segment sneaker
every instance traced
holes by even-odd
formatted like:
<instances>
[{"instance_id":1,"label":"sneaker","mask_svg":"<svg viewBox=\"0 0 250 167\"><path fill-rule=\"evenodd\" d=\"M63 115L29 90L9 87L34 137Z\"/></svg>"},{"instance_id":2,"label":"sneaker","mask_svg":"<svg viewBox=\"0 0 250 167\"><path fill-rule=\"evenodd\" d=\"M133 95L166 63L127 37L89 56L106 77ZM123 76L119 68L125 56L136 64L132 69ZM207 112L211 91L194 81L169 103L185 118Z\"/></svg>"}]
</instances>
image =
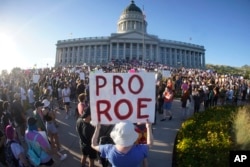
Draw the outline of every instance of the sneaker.
<instances>
[{"instance_id":1,"label":"sneaker","mask_svg":"<svg viewBox=\"0 0 250 167\"><path fill-rule=\"evenodd\" d=\"M171 117L170 115L169 120L172 120L172 116Z\"/></svg>"},{"instance_id":2,"label":"sneaker","mask_svg":"<svg viewBox=\"0 0 250 167\"><path fill-rule=\"evenodd\" d=\"M159 121L165 121L167 119L165 118L164 118Z\"/></svg>"},{"instance_id":3,"label":"sneaker","mask_svg":"<svg viewBox=\"0 0 250 167\"><path fill-rule=\"evenodd\" d=\"M65 160L67 158L67 154L63 154L60 158L61 161Z\"/></svg>"}]
</instances>

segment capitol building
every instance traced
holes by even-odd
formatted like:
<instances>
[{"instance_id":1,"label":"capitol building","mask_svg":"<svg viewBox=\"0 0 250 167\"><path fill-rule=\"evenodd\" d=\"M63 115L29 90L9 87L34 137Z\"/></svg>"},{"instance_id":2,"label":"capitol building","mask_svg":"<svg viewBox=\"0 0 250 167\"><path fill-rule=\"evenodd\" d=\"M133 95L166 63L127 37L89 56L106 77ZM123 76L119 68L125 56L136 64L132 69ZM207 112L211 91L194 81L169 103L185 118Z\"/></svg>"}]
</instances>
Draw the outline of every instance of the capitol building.
<instances>
[{"instance_id":1,"label":"capitol building","mask_svg":"<svg viewBox=\"0 0 250 167\"><path fill-rule=\"evenodd\" d=\"M183 42L165 39L161 39L155 35L147 34L147 26L148 24L141 9L137 6L133 0L131 2L124 10L121 14L117 24L117 32L107 37L97 37L79 38L63 40L58 40L56 44L56 50L55 67L72 65L71 66L86 64L89 65L103 65L115 60L121 60L125 62L135 61L140 62L146 61L158 63L168 66L177 67L182 66L188 68L205 68L205 50L204 46Z\"/></svg>"}]
</instances>

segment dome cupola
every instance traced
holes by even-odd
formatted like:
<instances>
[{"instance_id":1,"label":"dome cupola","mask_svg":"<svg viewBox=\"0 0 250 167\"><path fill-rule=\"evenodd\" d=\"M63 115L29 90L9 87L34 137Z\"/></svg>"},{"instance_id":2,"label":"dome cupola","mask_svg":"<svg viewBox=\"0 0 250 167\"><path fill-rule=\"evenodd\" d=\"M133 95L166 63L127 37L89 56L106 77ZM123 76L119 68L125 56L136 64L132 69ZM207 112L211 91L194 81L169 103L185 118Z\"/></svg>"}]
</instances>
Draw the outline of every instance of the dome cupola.
<instances>
[{"instance_id":1,"label":"dome cupola","mask_svg":"<svg viewBox=\"0 0 250 167\"><path fill-rule=\"evenodd\" d=\"M134 0L132 0L130 5L126 8L125 9L123 12L123 13L127 13L132 11L141 13L142 14L143 14L140 8L135 5Z\"/></svg>"},{"instance_id":2,"label":"dome cupola","mask_svg":"<svg viewBox=\"0 0 250 167\"><path fill-rule=\"evenodd\" d=\"M122 13L117 24L117 32L120 33L124 33L132 31L137 31L146 33L147 23L145 19L145 17L142 10L135 4L134 0L132 0L130 5L125 8Z\"/></svg>"}]
</instances>

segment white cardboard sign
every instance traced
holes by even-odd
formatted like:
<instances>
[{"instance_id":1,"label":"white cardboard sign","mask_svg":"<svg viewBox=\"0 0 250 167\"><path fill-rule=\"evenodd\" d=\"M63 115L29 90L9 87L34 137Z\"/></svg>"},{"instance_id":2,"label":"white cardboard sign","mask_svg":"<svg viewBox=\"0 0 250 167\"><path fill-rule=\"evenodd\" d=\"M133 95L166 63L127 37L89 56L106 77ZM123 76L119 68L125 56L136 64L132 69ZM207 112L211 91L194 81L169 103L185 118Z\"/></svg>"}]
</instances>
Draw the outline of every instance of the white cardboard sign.
<instances>
[{"instance_id":1,"label":"white cardboard sign","mask_svg":"<svg viewBox=\"0 0 250 167\"><path fill-rule=\"evenodd\" d=\"M40 75L33 75L33 83L38 83L39 79L40 79Z\"/></svg>"},{"instance_id":2,"label":"white cardboard sign","mask_svg":"<svg viewBox=\"0 0 250 167\"><path fill-rule=\"evenodd\" d=\"M113 124L117 123L121 121L128 120L135 123L140 122L146 122L147 118L150 122L154 122L155 112L155 79L153 73L136 73L132 74L128 73L91 73L89 78L90 80L90 102L92 123L95 124L99 122L102 124Z\"/></svg>"}]
</instances>

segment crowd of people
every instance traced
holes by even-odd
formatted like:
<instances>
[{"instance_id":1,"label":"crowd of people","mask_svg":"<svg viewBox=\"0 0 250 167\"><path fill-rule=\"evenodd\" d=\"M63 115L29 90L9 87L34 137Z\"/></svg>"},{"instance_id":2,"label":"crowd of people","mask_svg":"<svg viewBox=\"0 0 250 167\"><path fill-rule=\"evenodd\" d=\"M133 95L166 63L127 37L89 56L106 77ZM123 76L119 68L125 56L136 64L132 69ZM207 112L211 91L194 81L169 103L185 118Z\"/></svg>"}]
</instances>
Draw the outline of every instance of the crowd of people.
<instances>
[{"instance_id":1,"label":"crowd of people","mask_svg":"<svg viewBox=\"0 0 250 167\"><path fill-rule=\"evenodd\" d=\"M27 145L32 146L33 139L39 143L41 155L42 155L40 165L50 166L54 166L53 154L57 155L61 161L67 158L67 154L63 154L62 149L58 135L58 124L56 116L57 109L64 113L64 118L69 119L74 114L76 121L76 130L78 134L80 143L80 149L82 154L81 161L81 165L85 166L88 156L90 167L94 167L94 160L99 156L103 167L110 165L115 166L131 163L130 166L137 166L141 163L146 167L149 147L153 144L153 138L151 124L152 123L148 122L142 126L139 124L134 124L128 121L119 123L115 125L105 126L99 124L95 127L90 123L91 119L89 100L89 82L88 77L91 72L100 71L105 73L116 72L129 73L133 68L133 72L151 72L155 73L156 99L156 113L162 114L161 121L172 120L173 114L171 111L172 103L174 98L180 98L181 102L183 121L187 118L189 105L193 105L194 113L199 112L202 104L205 109L213 106L229 104L235 105L249 102L250 82L242 77L230 75L218 74L215 72L198 69L175 68L164 66L158 66L143 68L118 65L120 66L101 66L93 67L85 66L70 68L63 67L26 70L16 69L9 73L2 73L0 77L0 112L1 116L0 149L0 161L3 165L7 165L4 156L4 144L13 140L17 141L11 147L20 166L29 166L24 151ZM138 139L138 133L134 130L139 127L144 127L146 136L144 141L138 145L133 145ZM72 103L78 104L76 108L71 108ZM29 110L33 111L31 115L26 112ZM164 75L164 71L169 71L168 75ZM83 79L80 73L83 73ZM131 151L130 155L126 154Z\"/></svg>"},{"instance_id":2,"label":"crowd of people","mask_svg":"<svg viewBox=\"0 0 250 167\"><path fill-rule=\"evenodd\" d=\"M159 79L156 86L157 108L158 113L162 114L163 112L163 117L161 121L165 121L168 114L169 116L169 120L172 120L171 105L174 97L178 97L181 101L182 113L182 120L186 119L188 114L201 112L201 105L205 110L210 107L220 105L242 105L250 103L250 81L245 79L241 76L225 75L214 72L204 70L194 69L187 69L183 68L181 69L176 69L171 72L171 77L163 79ZM193 111L189 111L192 107Z\"/></svg>"}]
</instances>

